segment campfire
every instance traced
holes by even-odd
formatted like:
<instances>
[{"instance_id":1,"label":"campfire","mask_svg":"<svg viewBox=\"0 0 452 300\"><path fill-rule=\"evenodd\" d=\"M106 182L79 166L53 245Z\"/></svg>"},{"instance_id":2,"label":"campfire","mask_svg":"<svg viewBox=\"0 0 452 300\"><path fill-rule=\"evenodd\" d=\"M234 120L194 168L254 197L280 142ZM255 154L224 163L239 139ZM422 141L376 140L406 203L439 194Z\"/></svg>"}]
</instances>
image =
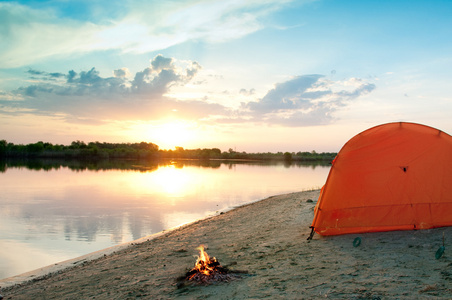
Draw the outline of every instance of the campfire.
<instances>
[{"instance_id":1,"label":"campfire","mask_svg":"<svg viewBox=\"0 0 452 300\"><path fill-rule=\"evenodd\" d=\"M245 271L232 271L225 266L221 266L220 262L214 257L210 257L205 250L203 245L201 245L197 248L199 251L199 255L196 261L194 268L187 272L185 276L178 278L178 288L182 287L187 282L195 284L202 284L206 285L218 282L228 282L235 279L241 278L240 274L245 274L249 272Z\"/></svg>"}]
</instances>

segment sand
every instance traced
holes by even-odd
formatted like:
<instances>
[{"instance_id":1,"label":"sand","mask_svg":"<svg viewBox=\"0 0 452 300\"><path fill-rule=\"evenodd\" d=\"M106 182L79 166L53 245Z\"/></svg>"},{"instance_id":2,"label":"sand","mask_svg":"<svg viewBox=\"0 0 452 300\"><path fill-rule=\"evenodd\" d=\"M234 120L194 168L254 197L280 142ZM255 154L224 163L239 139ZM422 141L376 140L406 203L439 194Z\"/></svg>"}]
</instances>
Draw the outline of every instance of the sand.
<instances>
[{"instance_id":1,"label":"sand","mask_svg":"<svg viewBox=\"0 0 452 300\"><path fill-rule=\"evenodd\" d=\"M162 234L148 241L133 244L100 257L23 283L0 288L4 299L320 299L452 299L452 256L448 246L452 240L452 227L415 231L402 231L323 237L316 234L310 243L306 239L310 232L313 210L319 191L308 191L272 197L252 204L243 206L222 214L190 224ZM231 270L245 270L249 273L235 280L207 285L195 285L185 284L178 288L176 279L184 274L194 265L200 244L207 245L207 253L217 258L222 265L228 265ZM436 250L442 245L443 232L445 236L445 252L441 258L435 259ZM356 237L361 237L361 245L354 247L353 242Z\"/></svg>"}]
</instances>

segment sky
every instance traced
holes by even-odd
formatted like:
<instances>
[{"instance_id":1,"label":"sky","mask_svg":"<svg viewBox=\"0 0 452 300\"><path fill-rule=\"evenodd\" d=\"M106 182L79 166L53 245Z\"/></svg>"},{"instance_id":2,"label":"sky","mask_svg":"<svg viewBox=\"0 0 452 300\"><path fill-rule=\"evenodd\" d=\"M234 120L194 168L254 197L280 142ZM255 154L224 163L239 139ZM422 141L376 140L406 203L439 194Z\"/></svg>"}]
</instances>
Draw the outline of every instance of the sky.
<instances>
[{"instance_id":1,"label":"sky","mask_svg":"<svg viewBox=\"0 0 452 300\"><path fill-rule=\"evenodd\" d=\"M371 127L390 122L413 122L432 126L452 135L452 1L383 0L379 1L345 0L220 0L153 1L137 0L42 0L26 1L0 1L0 138L16 144L26 144L41 141L57 144L69 144L73 141L129 143L145 141L155 143L162 149L187 148L219 148L223 151L270 152L302 151L337 152L353 136Z\"/></svg>"}]
</instances>

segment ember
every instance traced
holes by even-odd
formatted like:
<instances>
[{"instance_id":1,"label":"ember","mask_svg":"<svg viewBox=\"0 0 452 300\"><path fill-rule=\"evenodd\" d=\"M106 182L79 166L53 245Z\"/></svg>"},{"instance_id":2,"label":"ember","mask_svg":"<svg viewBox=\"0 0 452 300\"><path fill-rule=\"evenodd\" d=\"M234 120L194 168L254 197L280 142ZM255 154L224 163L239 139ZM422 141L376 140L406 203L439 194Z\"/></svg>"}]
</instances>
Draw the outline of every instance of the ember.
<instances>
[{"instance_id":1,"label":"ember","mask_svg":"<svg viewBox=\"0 0 452 300\"><path fill-rule=\"evenodd\" d=\"M240 273L243 274L249 273L246 271L230 271L227 267L223 267L215 257L210 257L204 250L204 246L202 245L197 248L200 252L196 262L194 268L187 272L185 276L178 279L178 287L184 286L184 281L201 284L206 284L206 285L217 282L227 282L234 279L241 278Z\"/></svg>"}]
</instances>

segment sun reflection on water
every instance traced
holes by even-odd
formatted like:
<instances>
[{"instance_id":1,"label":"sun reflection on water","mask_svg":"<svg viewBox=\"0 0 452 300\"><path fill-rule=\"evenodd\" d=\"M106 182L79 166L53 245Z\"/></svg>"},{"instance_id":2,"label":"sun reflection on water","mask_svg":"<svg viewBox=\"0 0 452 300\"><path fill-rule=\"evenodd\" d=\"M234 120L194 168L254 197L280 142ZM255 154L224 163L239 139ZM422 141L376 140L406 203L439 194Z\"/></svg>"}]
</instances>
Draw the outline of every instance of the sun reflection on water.
<instances>
[{"instance_id":1,"label":"sun reflection on water","mask_svg":"<svg viewBox=\"0 0 452 300\"><path fill-rule=\"evenodd\" d=\"M153 174L152 181L157 186L152 188L157 188L170 197L183 197L192 190L193 186L191 183L193 183L195 176L189 172L182 169L178 169L173 165L161 168Z\"/></svg>"},{"instance_id":2,"label":"sun reflection on water","mask_svg":"<svg viewBox=\"0 0 452 300\"><path fill-rule=\"evenodd\" d=\"M202 183L203 177L202 172L196 168L183 168L173 165L160 166L157 170L150 172L142 173L128 174L123 180L127 181L127 185L132 189L138 192L143 197L153 195L160 199L159 203L163 204L177 205L180 201L184 201L184 197L194 194Z\"/></svg>"}]
</instances>

